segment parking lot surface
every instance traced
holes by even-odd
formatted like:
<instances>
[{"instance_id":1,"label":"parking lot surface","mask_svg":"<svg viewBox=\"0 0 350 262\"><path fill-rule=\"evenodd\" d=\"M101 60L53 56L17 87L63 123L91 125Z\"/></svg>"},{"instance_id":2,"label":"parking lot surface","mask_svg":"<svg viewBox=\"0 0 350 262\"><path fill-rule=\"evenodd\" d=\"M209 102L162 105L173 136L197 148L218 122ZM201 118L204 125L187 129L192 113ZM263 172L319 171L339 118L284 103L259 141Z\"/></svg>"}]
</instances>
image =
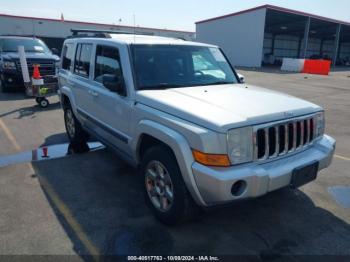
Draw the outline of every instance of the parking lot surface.
<instances>
[{"instance_id":1,"label":"parking lot surface","mask_svg":"<svg viewBox=\"0 0 350 262\"><path fill-rule=\"evenodd\" d=\"M160 254L253 255L269 260L277 259L284 255L350 255L350 211L347 200L350 184L350 71L334 72L329 76L322 76L298 74L285 74L280 72L245 70L238 70L245 76L246 82L290 94L311 101L324 107L326 112L326 132L337 139L337 148L333 163L329 168L320 172L317 180L294 191L286 188L256 199L237 203L205 212L195 221L173 227L167 227L156 221L145 204L143 196L142 181L135 170L124 163L109 150L104 148L96 151L49 160L11 165L0 168L0 254L63 255L121 255L130 254L151 255ZM62 113L56 97L50 98L51 105L46 109L40 109L33 100L19 93L11 94L0 94L0 155L4 156L33 149L43 145L55 145L67 142Z\"/></svg>"}]
</instances>

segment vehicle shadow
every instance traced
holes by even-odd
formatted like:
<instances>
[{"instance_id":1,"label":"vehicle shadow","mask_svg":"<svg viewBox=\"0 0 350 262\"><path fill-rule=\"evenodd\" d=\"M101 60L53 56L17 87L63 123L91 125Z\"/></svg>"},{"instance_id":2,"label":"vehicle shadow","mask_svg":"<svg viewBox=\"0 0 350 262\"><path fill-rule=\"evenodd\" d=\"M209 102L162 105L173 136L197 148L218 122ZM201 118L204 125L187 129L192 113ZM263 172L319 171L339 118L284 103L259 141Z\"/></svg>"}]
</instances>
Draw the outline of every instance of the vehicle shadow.
<instances>
[{"instance_id":1,"label":"vehicle shadow","mask_svg":"<svg viewBox=\"0 0 350 262\"><path fill-rule=\"evenodd\" d=\"M64 131L63 133L59 133L46 137L45 140L39 147L54 145L66 143L70 142L69 141L67 134Z\"/></svg>"},{"instance_id":2,"label":"vehicle shadow","mask_svg":"<svg viewBox=\"0 0 350 262\"><path fill-rule=\"evenodd\" d=\"M33 117L35 114L36 113L44 112L52 110L56 110L60 108L60 102L55 102L57 103L48 104L50 105L46 108L42 108L37 104L36 104L32 106L24 107L20 108L5 112L0 114L0 118L3 117L13 114L17 113L19 114L15 117L13 118L18 119L20 119L26 117Z\"/></svg>"},{"instance_id":3,"label":"vehicle shadow","mask_svg":"<svg viewBox=\"0 0 350 262\"><path fill-rule=\"evenodd\" d=\"M350 226L325 209L316 206L306 194L299 190L282 189L260 198L241 202L207 211L194 221L171 227L167 227L155 220L145 203L143 192L143 180L134 169L128 166L107 149L103 149L92 152L73 155L64 158L31 163L36 174L32 179L38 179L44 192L64 229L74 245L74 251L84 259L90 252L82 240L81 233L76 227L80 225L82 231L102 255L155 255L164 254L183 255L187 254L226 255L250 255L263 260L279 260L284 255L302 254L307 255L343 254L350 255ZM66 217L68 209L77 223L73 223ZM105 256L106 261L111 257Z\"/></svg>"},{"instance_id":4,"label":"vehicle shadow","mask_svg":"<svg viewBox=\"0 0 350 262\"><path fill-rule=\"evenodd\" d=\"M69 143L69 139L67 133L65 132L61 132L63 133L59 133L46 137L44 141L39 147L49 146L56 145L68 144ZM97 142L97 140L95 137L91 136L87 142Z\"/></svg>"},{"instance_id":5,"label":"vehicle shadow","mask_svg":"<svg viewBox=\"0 0 350 262\"><path fill-rule=\"evenodd\" d=\"M0 90L0 101L5 101L20 100L33 99L27 96L26 95L24 91L24 86L23 89L16 89L10 92L5 92L7 93L2 92L2 90Z\"/></svg>"}]
</instances>

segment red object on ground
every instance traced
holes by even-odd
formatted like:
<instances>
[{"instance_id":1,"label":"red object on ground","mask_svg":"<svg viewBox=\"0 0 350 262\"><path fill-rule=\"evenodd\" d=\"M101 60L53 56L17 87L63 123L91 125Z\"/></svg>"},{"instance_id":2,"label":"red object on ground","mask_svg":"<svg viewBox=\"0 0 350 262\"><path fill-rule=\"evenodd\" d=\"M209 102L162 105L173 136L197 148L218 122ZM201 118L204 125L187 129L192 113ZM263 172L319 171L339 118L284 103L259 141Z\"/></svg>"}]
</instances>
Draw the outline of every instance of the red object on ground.
<instances>
[{"instance_id":1,"label":"red object on ground","mask_svg":"<svg viewBox=\"0 0 350 262\"><path fill-rule=\"evenodd\" d=\"M32 77L35 79L40 79L42 78L40 74L39 67L39 65L35 64L33 66L33 73Z\"/></svg>"},{"instance_id":2,"label":"red object on ground","mask_svg":"<svg viewBox=\"0 0 350 262\"><path fill-rule=\"evenodd\" d=\"M43 153L42 157L48 157L48 148L47 147L43 147L42 149Z\"/></svg>"},{"instance_id":3,"label":"red object on ground","mask_svg":"<svg viewBox=\"0 0 350 262\"><path fill-rule=\"evenodd\" d=\"M329 60L317 60L305 59L304 66L302 72L303 73L315 74L328 75L330 71L331 61Z\"/></svg>"}]
</instances>

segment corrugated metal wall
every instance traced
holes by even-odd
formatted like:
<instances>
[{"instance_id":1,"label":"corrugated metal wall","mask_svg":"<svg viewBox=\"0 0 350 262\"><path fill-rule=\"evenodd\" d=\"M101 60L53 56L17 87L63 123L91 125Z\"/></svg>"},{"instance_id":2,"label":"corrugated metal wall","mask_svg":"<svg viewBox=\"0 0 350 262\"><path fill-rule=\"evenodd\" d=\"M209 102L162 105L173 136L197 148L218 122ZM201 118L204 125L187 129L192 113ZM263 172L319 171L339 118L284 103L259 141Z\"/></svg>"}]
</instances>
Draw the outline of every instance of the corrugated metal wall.
<instances>
[{"instance_id":1,"label":"corrugated metal wall","mask_svg":"<svg viewBox=\"0 0 350 262\"><path fill-rule=\"evenodd\" d=\"M235 66L260 67L261 65L263 50L264 33L266 9L257 10L237 15L215 20L199 23L196 24L196 33L197 41L213 44L220 46L228 57L231 63Z\"/></svg>"}]
</instances>

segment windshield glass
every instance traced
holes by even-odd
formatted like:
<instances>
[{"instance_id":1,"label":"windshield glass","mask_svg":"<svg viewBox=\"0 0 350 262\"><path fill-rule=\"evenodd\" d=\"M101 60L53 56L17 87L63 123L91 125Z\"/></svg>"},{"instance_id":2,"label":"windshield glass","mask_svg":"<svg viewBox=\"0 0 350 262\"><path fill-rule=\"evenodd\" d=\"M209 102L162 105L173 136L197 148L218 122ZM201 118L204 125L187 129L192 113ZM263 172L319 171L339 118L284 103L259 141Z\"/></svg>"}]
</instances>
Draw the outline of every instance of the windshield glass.
<instances>
[{"instance_id":1,"label":"windshield glass","mask_svg":"<svg viewBox=\"0 0 350 262\"><path fill-rule=\"evenodd\" d=\"M138 90L147 89L161 89L178 87L197 86L236 83L238 82L234 73L224 56L218 48L197 46L175 45L132 45L133 62Z\"/></svg>"},{"instance_id":2,"label":"windshield glass","mask_svg":"<svg viewBox=\"0 0 350 262\"><path fill-rule=\"evenodd\" d=\"M22 38L24 39L16 38L11 38L7 39L1 39L0 42L0 49L4 52L17 52L18 50L18 46L24 46L26 52L34 52L49 53L50 51L48 48L41 40L37 39L30 39Z\"/></svg>"}]
</instances>

